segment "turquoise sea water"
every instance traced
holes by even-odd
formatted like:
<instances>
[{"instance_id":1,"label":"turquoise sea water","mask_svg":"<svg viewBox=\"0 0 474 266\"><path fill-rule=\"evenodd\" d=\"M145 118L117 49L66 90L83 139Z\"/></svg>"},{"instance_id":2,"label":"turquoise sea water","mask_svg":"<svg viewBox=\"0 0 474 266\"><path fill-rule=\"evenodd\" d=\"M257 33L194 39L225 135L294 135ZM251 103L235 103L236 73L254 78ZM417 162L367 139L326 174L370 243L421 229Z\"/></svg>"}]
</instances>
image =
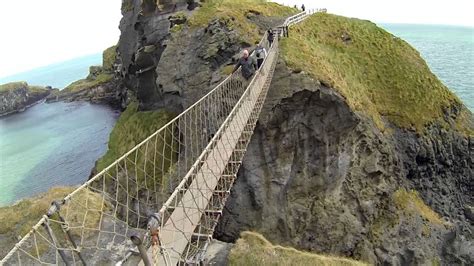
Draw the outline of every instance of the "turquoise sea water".
<instances>
[{"instance_id":1,"label":"turquoise sea water","mask_svg":"<svg viewBox=\"0 0 474 266\"><path fill-rule=\"evenodd\" d=\"M0 206L13 203L19 199L32 196L45 191L54 186L67 185L75 185L86 181L95 162L106 150L109 135L117 118L118 114L107 106L99 105L94 105L84 102L63 103L63 102L48 104L44 103L35 106L21 113L0 118Z\"/></svg>"},{"instance_id":2,"label":"turquoise sea water","mask_svg":"<svg viewBox=\"0 0 474 266\"><path fill-rule=\"evenodd\" d=\"M431 69L451 90L455 92L458 96L470 110L474 112L474 27L431 25L391 24L380 24L383 28L406 41L416 48L427 62Z\"/></svg>"},{"instance_id":3,"label":"turquoise sea water","mask_svg":"<svg viewBox=\"0 0 474 266\"><path fill-rule=\"evenodd\" d=\"M59 63L53 64L28 71L4 77L0 77L0 84L17 81L27 81L30 85L53 86L51 87L61 89L75 81L86 77L89 72L89 66L102 64L102 53L99 53L91 55L85 56Z\"/></svg>"},{"instance_id":4,"label":"turquoise sea water","mask_svg":"<svg viewBox=\"0 0 474 266\"><path fill-rule=\"evenodd\" d=\"M53 186L64 185L76 185L86 181L95 162L106 150L109 135L118 116L117 112L106 106L74 102L76 103L64 103L40 104L28 109L24 112L0 118L0 206L10 204L24 197L30 197L46 191ZM13 75L8 77L0 78L0 84L12 81L23 80L35 85L48 85L58 88L63 88L74 81L86 77L90 65L100 65L102 59L100 53L93 55L87 56Z\"/></svg>"},{"instance_id":5,"label":"turquoise sea water","mask_svg":"<svg viewBox=\"0 0 474 266\"><path fill-rule=\"evenodd\" d=\"M78 185L86 180L95 161L105 152L109 135L118 115L108 107L83 103L38 104L22 113L0 118L0 206L12 203L22 198L36 195L56 185ZM461 27L414 25L382 24L384 28L407 41L420 51L434 73L452 90L457 94L470 109L474 111L474 29ZM68 84L87 75L89 65L101 65L101 54L96 54L14 75L9 77L0 78L0 84L11 81L24 80L33 85L50 85L61 89Z\"/></svg>"}]
</instances>

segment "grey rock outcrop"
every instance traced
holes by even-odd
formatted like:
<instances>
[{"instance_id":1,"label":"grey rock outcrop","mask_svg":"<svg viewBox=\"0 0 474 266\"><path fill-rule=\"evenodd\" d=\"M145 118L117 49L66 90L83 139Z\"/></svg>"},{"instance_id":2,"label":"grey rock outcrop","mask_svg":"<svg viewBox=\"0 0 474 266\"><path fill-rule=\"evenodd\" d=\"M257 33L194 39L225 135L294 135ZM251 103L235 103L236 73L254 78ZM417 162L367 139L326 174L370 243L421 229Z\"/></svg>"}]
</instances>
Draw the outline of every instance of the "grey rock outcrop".
<instances>
[{"instance_id":1,"label":"grey rock outcrop","mask_svg":"<svg viewBox=\"0 0 474 266\"><path fill-rule=\"evenodd\" d=\"M129 1L133 4L133 8L123 10L123 16L120 26L122 32L118 46L120 65L120 74L122 82L122 95L127 95L129 90L136 95L140 103L141 110L152 110L166 107L169 111L180 112L204 95L227 75L222 71L224 67L233 64L236 56L243 47L251 47L252 45L242 41L237 31L227 21L215 20L205 27L190 27L185 23L197 5L195 1L176 1L176 8L169 12L156 10L150 14L140 13L140 1ZM257 15L247 18L259 25L262 33L269 27L275 26L285 19L282 18L267 18Z\"/></svg>"},{"instance_id":2,"label":"grey rock outcrop","mask_svg":"<svg viewBox=\"0 0 474 266\"><path fill-rule=\"evenodd\" d=\"M382 133L369 118L352 110L335 90L304 74L292 72L283 62L279 61L269 94L237 180L215 234L216 238L229 242L236 240L242 230L256 230L273 242L311 251L347 256L377 264L403 265L412 264L472 264L474 258L472 241L473 171L473 140L453 131L445 131L433 124L427 137L393 127L393 133ZM137 95L141 110L166 109L178 113L199 99L224 77L223 68L231 64L238 50L251 44L240 43L237 33L223 21L215 20L204 28L187 28L184 18L177 18L175 10L188 16L191 8L181 5L169 12L153 9L141 14L140 0L130 0L128 8L124 9L120 27L122 34L118 45L121 82L119 96ZM397 201L398 192L416 189L425 203L442 216L446 221L431 220L418 213L406 210ZM251 11L247 18L265 30L279 19L264 20ZM351 37L343 36L344 41L350 42Z\"/></svg>"},{"instance_id":3,"label":"grey rock outcrop","mask_svg":"<svg viewBox=\"0 0 474 266\"><path fill-rule=\"evenodd\" d=\"M42 89L38 88L34 89L29 88L28 84L26 82L16 83L19 85L15 88L3 90L0 90L0 116L2 116L14 113L23 111L41 101L45 99L53 90L47 89Z\"/></svg>"},{"instance_id":4,"label":"grey rock outcrop","mask_svg":"<svg viewBox=\"0 0 474 266\"><path fill-rule=\"evenodd\" d=\"M264 234L271 241L312 251L354 257L371 263L397 265L436 263L440 261L447 264L468 264L473 262L472 235L472 224L462 217L465 204L472 204L472 160L468 141L461 134L447 133L441 137L433 133L428 141L413 134L399 132L393 135L383 134L365 116L353 112L342 97L333 90L301 73L292 73L283 62L279 62L264 108L229 200L215 233L216 238L225 241L235 241L242 230L254 230ZM402 187L421 189L421 197L435 210L444 216L453 217L450 223L435 223L418 214L409 213L397 207L395 196ZM415 160L416 154L423 152L421 147L432 147L434 141L440 162L426 166ZM452 166L445 161L451 157ZM429 185L440 189L428 189ZM445 174L438 176L439 171Z\"/></svg>"},{"instance_id":5,"label":"grey rock outcrop","mask_svg":"<svg viewBox=\"0 0 474 266\"><path fill-rule=\"evenodd\" d=\"M91 88L87 88L76 92L60 91L56 91L48 96L46 100L48 103L60 101L68 102L79 101L87 101L92 103L103 104L107 104L113 107L120 108L120 98L117 91L117 82L111 81L106 83L95 86Z\"/></svg>"}]
</instances>

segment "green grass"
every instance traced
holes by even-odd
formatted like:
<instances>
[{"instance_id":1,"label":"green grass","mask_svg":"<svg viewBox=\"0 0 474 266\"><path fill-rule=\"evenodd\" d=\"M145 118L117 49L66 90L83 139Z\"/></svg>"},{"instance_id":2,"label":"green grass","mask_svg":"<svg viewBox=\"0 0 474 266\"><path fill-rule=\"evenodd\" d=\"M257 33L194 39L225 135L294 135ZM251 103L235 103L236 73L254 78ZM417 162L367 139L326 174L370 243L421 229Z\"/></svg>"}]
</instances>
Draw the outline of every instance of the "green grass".
<instances>
[{"instance_id":1,"label":"green grass","mask_svg":"<svg viewBox=\"0 0 474 266\"><path fill-rule=\"evenodd\" d=\"M22 81L20 82L12 82L0 85L0 92L12 90L18 89L19 88L28 87L28 84L26 82Z\"/></svg>"},{"instance_id":2,"label":"green grass","mask_svg":"<svg viewBox=\"0 0 474 266\"><path fill-rule=\"evenodd\" d=\"M115 44L114 46L107 48L103 53L103 62L102 66L104 71L108 72L112 72L114 70L114 66L113 65L115 61L117 55L116 51L117 47Z\"/></svg>"},{"instance_id":3,"label":"green grass","mask_svg":"<svg viewBox=\"0 0 474 266\"><path fill-rule=\"evenodd\" d=\"M113 162L148 137L167 123L173 118L173 115L165 111L156 111L138 112L138 104L133 101L121 115L110 135L107 153L98 161L97 168L99 171L110 165Z\"/></svg>"},{"instance_id":4,"label":"green grass","mask_svg":"<svg viewBox=\"0 0 474 266\"><path fill-rule=\"evenodd\" d=\"M316 253L303 252L295 249L272 244L259 234L251 232L243 232L240 238L232 249L229 256L229 265L241 266L254 265L290 265L294 266L313 265L333 266L352 265L366 265L364 263L344 258L314 254Z\"/></svg>"},{"instance_id":5,"label":"green grass","mask_svg":"<svg viewBox=\"0 0 474 266\"><path fill-rule=\"evenodd\" d=\"M206 27L212 20L217 19L225 21L228 26L235 29L240 33L242 40L252 44L260 40L261 36L258 27L247 18L247 16L251 11L259 13L263 16L270 17L286 17L296 13L295 9L287 7L274 3L261 0L242 0L238 1L232 0L210 0L204 2L202 7L190 18L189 23L190 27Z\"/></svg>"},{"instance_id":6,"label":"green grass","mask_svg":"<svg viewBox=\"0 0 474 266\"><path fill-rule=\"evenodd\" d=\"M19 82L12 82L0 85L0 92L7 91L9 91L22 88L27 88L28 90L29 91L35 93L42 93L46 91L47 91L47 89L43 87L39 86L31 86L26 83L28 82L21 81Z\"/></svg>"},{"instance_id":7,"label":"green grass","mask_svg":"<svg viewBox=\"0 0 474 266\"><path fill-rule=\"evenodd\" d=\"M72 188L62 187L52 189L46 193L35 198L25 199L12 206L4 207L0 208L0 234L12 233L16 236L24 236L39 220L47 211L52 201L62 198L74 190Z\"/></svg>"},{"instance_id":8,"label":"green grass","mask_svg":"<svg viewBox=\"0 0 474 266\"><path fill-rule=\"evenodd\" d=\"M91 66L89 70L91 72L87 78L75 81L66 87L62 92L70 93L79 92L84 90L91 89L111 81L113 78L114 63L116 58L116 50L117 46L112 46L103 51L103 62L102 67L98 66Z\"/></svg>"},{"instance_id":9,"label":"green grass","mask_svg":"<svg viewBox=\"0 0 474 266\"><path fill-rule=\"evenodd\" d=\"M321 81L336 89L345 98L352 109L365 114L372 118L380 129L384 130L386 126L383 119L385 118L397 126L423 132L426 125L437 122L446 127L450 126L443 118L443 110L453 105L461 105L460 101L430 70L418 52L406 42L392 35L369 21L349 18L328 14L318 13L302 23L291 28L290 37L281 41L282 56L289 66L294 69L301 69ZM466 119L472 119L472 114L464 107L455 124L458 130L465 132L474 132L472 127L467 125ZM343 41L342 35L350 35L351 41Z\"/></svg>"},{"instance_id":10,"label":"green grass","mask_svg":"<svg viewBox=\"0 0 474 266\"><path fill-rule=\"evenodd\" d=\"M443 221L437 213L433 211L430 207L426 205L415 190L407 190L402 188L396 191L393 195L393 199L397 208L404 213L411 215L420 215L424 218L431 223L439 225L446 225L446 222Z\"/></svg>"},{"instance_id":11,"label":"green grass","mask_svg":"<svg viewBox=\"0 0 474 266\"><path fill-rule=\"evenodd\" d=\"M108 82L112 80L113 76L113 75L106 73L100 73L96 78L90 79L87 78L76 81L67 86L63 91L66 92L78 92L87 89L91 89Z\"/></svg>"},{"instance_id":12,"label":"green grass","mask_svg":"<svg viewBox=\"0 0 474 266\"><path fill-rule=\"evenodd\" d=\"M34 198L30 198L24 199L14 205L0 208L0 235L2 235L2 247L0 247L0 258L4 256L14 245L17 241L17 237L24 237L41 218L45 215L53 201L57 200L61 200L67 195L76 189L72 187L54 187L47 192ZM103 201L102 196L94 192L84 189L73 197L66 205L62 206L60 213L70 226L72 235L78 237L85 233L85 236L97 233L93 230L88 230L82 231L83 227L90 228L98 228L101 216L101 212L96 210L106 210L110 207ZM42 238L37 238L36 243L40 255L53 247ZM54 214L50 222L53 230L58 237L64 235L59 224L56 221L60 220ZM36 250L29 246L22 246L31 253L36 255ZM44 230L41 226L38 231L44 234ZM62 238L58 239L62 242L66 240ZM27 243L31 243L34 240L30 239ZM87 211L83 206L88 206Z\"/></svg>"}]
</instances>

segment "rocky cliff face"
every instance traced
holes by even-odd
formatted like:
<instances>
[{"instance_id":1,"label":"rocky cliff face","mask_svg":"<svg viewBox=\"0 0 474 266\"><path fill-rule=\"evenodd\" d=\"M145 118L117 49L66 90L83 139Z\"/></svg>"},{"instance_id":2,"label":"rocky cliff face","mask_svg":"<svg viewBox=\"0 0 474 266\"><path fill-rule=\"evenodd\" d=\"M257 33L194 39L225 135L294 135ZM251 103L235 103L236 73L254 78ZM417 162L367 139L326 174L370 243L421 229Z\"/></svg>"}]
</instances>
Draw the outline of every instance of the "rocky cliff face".
<instances>
[{"instance_id":1,"label":"rocky cliff face","mask_svg":"<svg viewBox=\"0 0 474 266\"><path fill-rule=\"evenodd\" d=\"M231 242L236 240L242 230L256 230L273 242L308 250L352 257L376 264L472 264L474 259L473 234L473 140L455 130L433 123L425 135L387 123L388 131L382 132L372 119L362 111L355 111L336 89L303 73L294 73L283 60L278 64L269 94L237 180L215 234L218 239ZM132 94L138 98L141 110L165 109L178 113L201 97L225 76L225 70L240 49L251 44L242 41L236 28L224 20L214 20L204 27L191 27L185 23L195 6L179 0L175 6L168 3L160 9L146 7L142 13L141 0L126 0L122 6L123 18L120 25L122 33L118 47L118 60L121 79L120 89L117 93L125 105ZM272 25L257 17L248 16L249 20L267 27ZM444 111L447 117L456 116L456 108ZM367 64L366 71L380 76ZM337 38L339 33L329 32Z\"/></svg>"},{"instance_id":2,"label":"rocky cliff face","mask_svg":"<svg viewBox=\"0 0 474 266\"><path fill-rule=\"evenodd\" d=\"M31 87L25 82L19 82L15 83L11 83L0 86L0 116L8 115L9 114L23 111L27 108L44 99L52 92L52 90L43 88L35 87Z\"/></svg>"},{"instance_id":3,"label":"rocky cliff face","mask_svg":"<svg viewBox=\"0 0 474 266\"><path fill-rule=\"evenodd\" d=\"M442 262L448 264L473 263L472 218L467 214L472 205L473 147L470 140L458 133L433 128L430 135L424 137L401 130L392 135L382 134L373 123L362 114L353 112L342 97L333 90L303 74L297 74L290 71L282 61L277 66L269 94L237 180L215 235L220 240L235 241L242 230L257 230L273 241L290 245L303 249L352 257L373 263L403 265ZM424 200L437 212L448 218L446 222L435 215L415 193L400 188L416 188Z\"/></svg>"},{"instance_id":4,"label":"rocky cliff face","mask_svg":"<svg viewBox=\"0 0 474 266\"><path fill-rule=\"evenodd\" d=\"M141 12L140 1L125 1L128 8L122 8L123 17L120 24L121 34L118 48L120 67L120 74L122 78L121 94L124 100L132 94L138 98L141 110L150 110L164 108L177 113L182 111L201 97L221 81L227 75L226 68L231 66L243 47L250 47L254 45L246 42L231 21L215 19L203 27L192 26L187 23L188 19L199 5L196 1L172 1L161 8L150 13ZM259 25L261 34L269 27L279 25L285 19L281 17L268 18L260 15L253 14L247 18Z\"/></svg>"}]
</instances>

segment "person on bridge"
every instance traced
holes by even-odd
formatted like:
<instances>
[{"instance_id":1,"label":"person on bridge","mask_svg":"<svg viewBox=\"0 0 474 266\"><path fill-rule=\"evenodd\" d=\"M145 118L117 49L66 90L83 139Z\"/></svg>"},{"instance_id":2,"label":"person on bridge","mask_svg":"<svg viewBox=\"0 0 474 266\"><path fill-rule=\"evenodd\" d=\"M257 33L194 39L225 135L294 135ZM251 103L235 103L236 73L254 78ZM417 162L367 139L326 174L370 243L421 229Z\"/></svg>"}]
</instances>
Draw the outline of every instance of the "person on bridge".
<instances>
[{"instance_id":1,"label":"person on bridge","mask_svg":"<svg viewBox=\"0 0 474 266\"><path fill-rule=\"evenodd\" d=\"M247 80L249 80L253 75L258 68L254 58L249 56L249 50L245 49L242 56L238 61L234 68L232 73L233 73L238 70L239 67L242 67L241 72L243 77Z\"/></svg>"},{"instance_id":2,"label":"person on bridge","mask_svg":"<svg viewBox=\"0 0 474 266\"><path fill-rule=\"evenodd\" d=\"M305 11L305 5L303 3L301 7L302 11Z\"/></svg>"},{"instance_id":3,"label":"person on bridge","mask_svg":"<svg viewBox=\"0 0 474 266\"><path fill-rule=\"evenodd\" d=\"M255 50L255 56L257 60L257 66L259 70L263 63L263 62L267 55L267 51L266 50L261 44L257 44L257 46Z\"/></svg>"},{"instance_id":4,"label":"person on bridge","mask_svg":"<svg viewBox=\"0 0 474 266\"><path fill-rule=\"evenodd\" d=\"M267 33L267 39L269 43L269 47L270 49L274 40L274 34L272 29L269 29Z\"/></svg>"}]
</instances>

